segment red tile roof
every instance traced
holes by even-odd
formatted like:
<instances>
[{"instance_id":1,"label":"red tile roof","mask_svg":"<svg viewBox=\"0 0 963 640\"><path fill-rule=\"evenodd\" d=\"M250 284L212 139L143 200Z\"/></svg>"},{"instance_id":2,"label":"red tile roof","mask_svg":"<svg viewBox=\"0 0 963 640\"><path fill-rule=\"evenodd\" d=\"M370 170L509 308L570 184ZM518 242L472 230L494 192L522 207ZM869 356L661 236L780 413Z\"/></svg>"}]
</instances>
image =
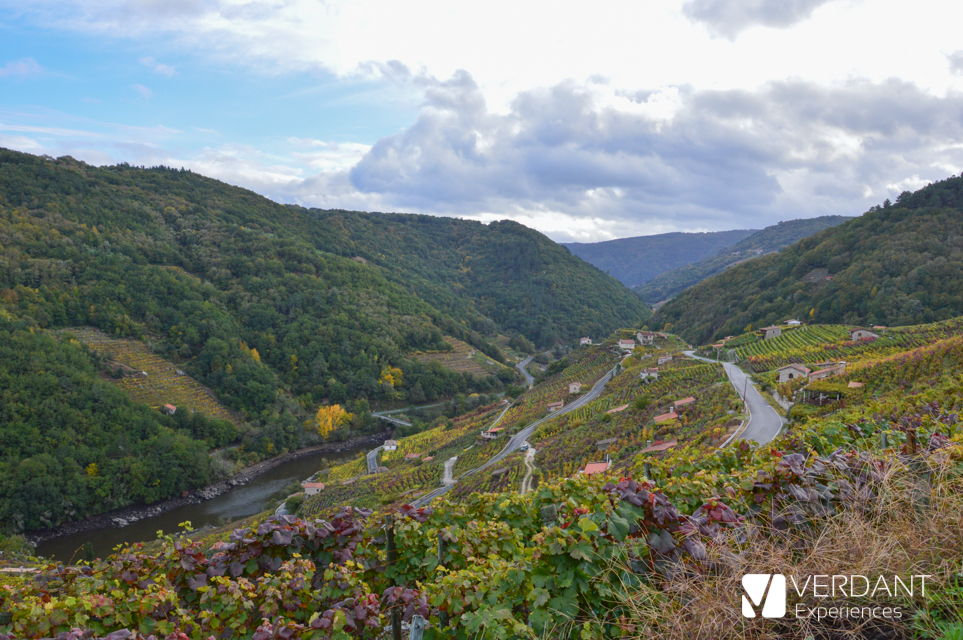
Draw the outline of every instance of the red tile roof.
<instances>
[{"instance_id":1,"label":"red tile roof","mask_svg":"<svg viewBox=\"0 0 963 640\"><path fill-rule=\"evenodd\" d=\"M678 444L677 440L673 440L666 443L652 445L645 448L640 451L640 453L657 452L664 451L677 445Z\"/></svg>"},{"instance_id":2,"label":"red tile roof","mask_svg":"<svg viewBox=\"0 0 963 640\"><path fill-rule=\"evenodd\" d=\"M665 414L662 414L654 417L654 421L657 423L661 423L670 420L678 418L678 415L673 411Z\"/></svg>"},{"instance_id":3,"label":"red tile roof","mask_svg":"<svg viewBox=\"0 0 963 640\"><path fill-rule=\"evenodd\" d=\"M596 473L600 473L606 471L609 467L609 462L597 462L595 463L588 463L583 471L584 475L591 475Z\"/></svg>"}]
</instances>

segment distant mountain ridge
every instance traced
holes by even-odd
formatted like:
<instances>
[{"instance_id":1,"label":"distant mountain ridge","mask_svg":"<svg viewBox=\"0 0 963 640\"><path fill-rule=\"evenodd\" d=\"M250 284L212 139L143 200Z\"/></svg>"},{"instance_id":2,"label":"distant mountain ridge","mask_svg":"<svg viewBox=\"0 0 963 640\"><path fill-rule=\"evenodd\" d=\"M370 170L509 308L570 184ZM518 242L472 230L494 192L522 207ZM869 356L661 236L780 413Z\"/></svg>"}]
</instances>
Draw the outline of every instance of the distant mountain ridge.
<instances>
[{"instance_id":1,"label":"distant mountain ridge","mask_svg":"<svg viewBox=\"0 0 963 640\"><path fill-rule=\"evenodd\" d=\"M716 232L694 233L678 232L618 239L594 243L561 243L572 253L616 278L628 287L636 287L667 271L681 267L710 256L754 234L758 230L746 229Z\"/></svg>"},{"instance_id":2,"label":"distant mountain ridge","mask_svg":"<svg viewBox=\"0 0 963 640\"><path fill-rule=\"evenodd\" d=\"M853 218L841 216L824 216L816 218L783 221L758 231L716 254L663 273L643 284L633 288L644 301L654 304L668 299L703 280L719 273L733 265L758 256L778 250L824 229L838 225Z\"/></svg>"},{"instance_id":3,"label":"distant mountain ridge","mask_svg":"<svg viewBox=\"0 0 963 640\"><path fill-rule=\"evenodd\" d=\"M914 193L903 192L895 202L873 207L863 215L799 241L777 253L763 256L733 267L686 290L660 308L650 324L661 326L672 324L690 342L702 344L719 337L795 317L804 321L827 323L901 325L927 323L963 315L963 178L954 177L930 185Z\"/></svg>"}]
</instances>

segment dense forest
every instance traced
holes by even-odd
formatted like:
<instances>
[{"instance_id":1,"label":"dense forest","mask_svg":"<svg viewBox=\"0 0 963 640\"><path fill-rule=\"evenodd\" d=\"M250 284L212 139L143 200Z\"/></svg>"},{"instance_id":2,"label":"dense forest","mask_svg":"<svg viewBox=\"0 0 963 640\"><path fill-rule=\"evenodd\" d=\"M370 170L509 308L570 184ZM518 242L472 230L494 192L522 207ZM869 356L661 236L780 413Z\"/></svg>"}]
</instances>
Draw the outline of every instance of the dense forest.
<instances>
[{"instance_id":1,"label":"dense forest","mask_svg":"<svg viewBox=\"0 0 963 640\"><path fill-rule=\"evenodd\" d=\"M824 229L839 225L852 218L841 216L823 216L818 218L783 221L756 232L733 245L720 251L716 254L663 273L634 289L644 301L654 304L668 299L703 280L719 273L731 266L752 258L779 250Z\"/></svg>"},{"instance_id":2,"label":"dense forest","mask_svg":"<svg viewBox=\"0 0 963 640\"><path fill-rule=\"evenodd\" d=\"M492 339L506 333L518 344L547 346L583 335L605 335L617 326L639 324L651 311L620 284L535 232L513 223L482 224L422 216L321 212L279 205L255 194L182 170L119 166L96 168L66 157L55 160L0 149L0 317L34 333L91 325L114 336L139 338L209 388L243 421L244 450L259 458L298 446L318 405L340 403L354 416L350 430L371 428L370 407L498 391L514 380L508 367L497 376L476 377L412 358L413 352L448 349L444 336L459 338L498 362L505 358ZM18 466L54 455L50 482L65 482L89 458L79 454L70 464L58 452L71 439L104 453L121 467L104 463L100 477L124 477L122 458L108 441L88 435L117 428L107 413L93 413L86 428L33 418L46 397L21 394L12 373L0 381L0 393L14 395L25 409L3 421L9 432L38 430L33 449L6 449L4 461L15 478ZM129 490L119 502L68 500L73 507L54 512L37 502L23 526L31 527L89 514L83 503L99 510L124 501L153 501L207 482L208 464L186 464L173 460L164 462L167 475L149 491ZM195 460L218 438L175 425L186 440L173 448ZM63 366L87 362L77 375L92 376L85 356L74 355ZM152 439L157 428L144 428L144 441ZM22 352L27 342L7 345ZM83 407L86 399L64 399Z\"/></svg>"},{"instance_id":3,"label":"dense forest","mask_svg":"<svg viewBox=\"0 0 963 640\"><path fill-rule=\"evenodd\" d=\"M310 210L322 221L319 243L329 251L356 256L381 267L387 278L402 285L437 308L456 317L470 318L472 328L487 334L497 331L521 335L544 349L580 336L606 336L619 326L635 325L652 313L612 278L573 255L538 232L511 221L494 222L487 225L470 221L421 215Z\"/></svg>"},{"instance_id":4,"label":"dense forest","mask_svg":"<svg viewBox=\"0 0 963 640\"><path fill-rule=\"evenodd\" d=\"M207 450L234 440L238 435L233 423L183 411L169 417L142 404L133 404L124 392L100 378L97 358L69 336L55 337L23 321L14 320L0 315L0 465L0 520L15 531L54 526L71 519L136 503L151 502L209 482L211 473Z\"/></svg>"},{"instance_id":5,"label":"dense forest","mask_svg":"<svg viewBox=\"0 0 963 640\"><path fill-rule=\"evenodd\" d=\"M605 271L629 287L635 287L649 281L665 272L676 269L711 256L754 234L757 230L731 230L718 232L688 233L669 233L618 239L594 243L568 243L562 244L575 255Z\"/></svg>"},{"instance_id":6,"label":"dense forest","mask_svg":"<svg viewBox=\"0 0 963 640\"><path fill-rule=\"evenodd\" d=\"M660 309L652 321L659 326L670 324L690 342L698 343L795 317L801 320L822 323L902 325L930 322L963 315L963 178L952 178L930 185L914 193L903 192L893 204L889 200L857 218L810 236L775 254L764 256L734 267L683 292Z\"/></svg>"}]
</instances>

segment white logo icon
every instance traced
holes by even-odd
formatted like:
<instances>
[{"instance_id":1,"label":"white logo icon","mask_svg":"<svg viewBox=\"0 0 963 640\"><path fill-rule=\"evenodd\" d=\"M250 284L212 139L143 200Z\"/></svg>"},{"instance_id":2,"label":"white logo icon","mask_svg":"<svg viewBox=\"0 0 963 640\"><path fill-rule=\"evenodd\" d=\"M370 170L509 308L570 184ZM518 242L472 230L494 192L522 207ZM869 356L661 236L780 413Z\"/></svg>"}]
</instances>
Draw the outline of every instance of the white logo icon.
<instances>
[{"instance_id":1,"label":"white logo icon","mask_svg":"<svg viewBox=\"0 0 963 640\"><path fill-rule=\"evenodd\" d=\"M784 575L778 574L745 574L742 579L742 585L745 593L742 597L742 612L745 618L753 618L757 616L756 608L762 603L762 618L780 618L786 615L786 579Z\"/></svg>"}]
</instances>

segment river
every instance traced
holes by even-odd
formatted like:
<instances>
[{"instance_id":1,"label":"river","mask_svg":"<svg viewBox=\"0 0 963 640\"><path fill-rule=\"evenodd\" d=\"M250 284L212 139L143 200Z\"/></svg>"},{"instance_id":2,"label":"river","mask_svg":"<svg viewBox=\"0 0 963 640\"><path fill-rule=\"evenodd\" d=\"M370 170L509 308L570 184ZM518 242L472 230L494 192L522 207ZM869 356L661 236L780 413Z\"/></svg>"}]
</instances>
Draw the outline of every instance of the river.
<instances>
[{"instance_id":1,"label":"river","mask_svg":"<svg viewBox=\"0 0 963 640\"><path fill-rule=\"evenodd\" d=\"M296 459L267 471L245 484L204 502L179 507L152 517L133 522L122 528L106 528L78 533L47 540L38 544L36 551L38 555L64 562L84 558L83 546L90 540L96 557L106 557L118 544L155 540L159 529L168 534L179 530L179 523L189 521L195 529L208 525L218 526L232 520L256 514L273 507L284 497L281 492L290 482L304 480L319 470L323 461L334 462L352 460L358 453L369 450L372 445L362 445L352 449L338 453L322 452Z\"/></svg>"}]
</instances>

